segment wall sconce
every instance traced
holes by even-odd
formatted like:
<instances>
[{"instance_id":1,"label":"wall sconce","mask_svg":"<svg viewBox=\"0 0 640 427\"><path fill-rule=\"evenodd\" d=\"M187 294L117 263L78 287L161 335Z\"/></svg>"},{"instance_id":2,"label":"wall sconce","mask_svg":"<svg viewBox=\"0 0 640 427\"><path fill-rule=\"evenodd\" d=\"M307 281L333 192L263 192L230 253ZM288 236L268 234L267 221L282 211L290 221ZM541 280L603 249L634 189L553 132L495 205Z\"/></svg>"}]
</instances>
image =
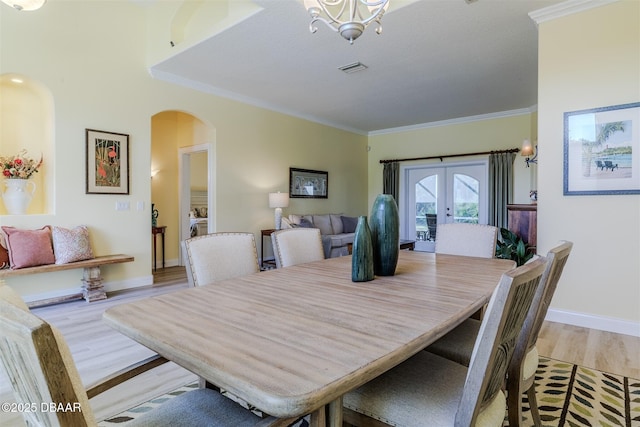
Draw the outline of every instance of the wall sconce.
<instances>
[{"instance_id":1,"label":"wall sconce","mask_svg":"<svg viewBox=\"0 0 640 427\"><path fill-rule=\"evenodd\" d=\"M525 161L528 168L531 163L538 164L537 158L538 152L537 148L537 144L533 147L531 143L528 139L525 139L522 144L521 155L526 157Z\"/></svg>"},{"instance_id":2,"label":"wall sconce","mask_svg":"<svg viewBox=\"0 0 640 427\"><path fill-rule=\"evenodd\" d=\"M45 4L46 0L0 0L4 3L20 11L32 11L36 10L40 8Z\"/></svg>"},{"instance_id":3,"label":"wall sconce","mask_svg":"<svg viewBox=\"0 0 640 427\"><path fill-rule=\"evenodd\" d=\"M281 230L282 214L282 207L288 207L289 201L289 193L284 193L278 192L276 193L269 193L269 208L275 208L275 230Z\"/></svg>"}]
</instances>

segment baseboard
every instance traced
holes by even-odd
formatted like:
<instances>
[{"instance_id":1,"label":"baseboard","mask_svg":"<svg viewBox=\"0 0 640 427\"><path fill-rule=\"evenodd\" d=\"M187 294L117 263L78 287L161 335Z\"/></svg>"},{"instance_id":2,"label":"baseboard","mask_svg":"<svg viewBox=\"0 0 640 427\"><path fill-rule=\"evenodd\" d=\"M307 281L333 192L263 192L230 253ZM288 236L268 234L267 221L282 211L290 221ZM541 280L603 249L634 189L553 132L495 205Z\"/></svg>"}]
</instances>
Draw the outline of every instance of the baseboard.
<instances>
[{"instance_id":1,"label":"baseboard","mask_svg":"<svg viewBox=\"0 0 640 427\"><path fill-rule=\"evenodd\" d=\"M582 327L610 332L633 336L640 337L640 323L621 319L607 317L553 309L549 309L545 318L548 321L567 324Z\"/></svg>"},{"instance_id":2,"label":"baseboard","mask_svg":"<svg viewBox=\"0 0 640 427\"><path fill-rule=\"evenodd\" d=\"M82 299L82 287L73 287L50 292L28 295L22 297L26 304L30 307L36 307L78 299ZM122 281L117 281L105 282L103 285L107 293L122 290L152 285L154 276L150 275Z\"/></svg>"}]
</instances>

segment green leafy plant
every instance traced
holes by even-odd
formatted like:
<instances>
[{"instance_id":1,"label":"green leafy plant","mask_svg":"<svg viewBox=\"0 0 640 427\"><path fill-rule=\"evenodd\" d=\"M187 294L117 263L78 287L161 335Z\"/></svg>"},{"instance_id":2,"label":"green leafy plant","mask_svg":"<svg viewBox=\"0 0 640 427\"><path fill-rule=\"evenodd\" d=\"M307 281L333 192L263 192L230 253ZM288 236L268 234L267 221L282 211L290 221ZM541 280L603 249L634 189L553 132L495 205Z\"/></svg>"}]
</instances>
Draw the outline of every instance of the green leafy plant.
<instances>
[{"instance_id":1,"label":"green leafy plant","mask_svg":"<svg viewBox=\"0 0 640 427\"><path fill-rule=\"evenodd\" d=\"M526 244L521 238L511 231L505 228L500 228L500 238L497 242L496 249L496 258L509 259L516 261L518 267L524 264L532 258L534 254L529 245Z\"/></svg>"}]
</instances>

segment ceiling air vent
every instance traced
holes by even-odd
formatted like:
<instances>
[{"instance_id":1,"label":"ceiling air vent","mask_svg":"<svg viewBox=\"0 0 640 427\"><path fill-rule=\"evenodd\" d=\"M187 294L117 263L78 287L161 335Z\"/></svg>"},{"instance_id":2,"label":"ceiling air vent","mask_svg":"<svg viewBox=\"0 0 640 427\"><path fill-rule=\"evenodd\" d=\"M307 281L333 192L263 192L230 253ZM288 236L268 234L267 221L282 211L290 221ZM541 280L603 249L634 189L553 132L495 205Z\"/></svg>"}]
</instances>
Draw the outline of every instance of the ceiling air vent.
<instances>
[{"instance_id":1,"label":"ceiling air vent","mask_svg":"<svg viewBox=\"0 0 640 427\"><path fill-rule=\"evenodd\" d=\"M338 69L348 74L353 73L360 71L362 71L368 68L367 66L359 62L354 63L343 66L337 68L340 68Z\"/></svg>"}]
</instances>

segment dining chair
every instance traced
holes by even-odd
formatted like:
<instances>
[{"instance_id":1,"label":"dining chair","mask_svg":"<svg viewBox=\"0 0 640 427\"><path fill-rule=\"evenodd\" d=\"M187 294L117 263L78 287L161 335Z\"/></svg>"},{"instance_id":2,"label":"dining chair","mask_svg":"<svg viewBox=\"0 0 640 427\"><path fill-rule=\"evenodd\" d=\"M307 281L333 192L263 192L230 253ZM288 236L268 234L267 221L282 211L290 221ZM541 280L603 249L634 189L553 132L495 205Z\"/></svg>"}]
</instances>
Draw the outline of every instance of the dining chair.
<instances>
[{"instance_id":1,"label":"dining chair","mask_svg":"<svg viewBox=\"0 0 640 427\"><path fill-rule=\"evenodd\" d=\"M276 231L271 234L273 249L277 268L286 267L325 259L320 229L315 228L295 228Z\"/></svg>"},{"instance_id":2,"label":"dining chair","mask_svg":"<svg viewBox=\"0 0 640 427\"><path fill-rule=\"evenodd\" d=\"M493 258L495 255L498 232L498 228L494 226L489 225L462 223L447 223L438 225L438 232L435 241L435 252L437 253L478 257L489 258Z\"/></svg>"},{"instance_id":3,"label":"dining chair","mask_svg":"<svg viewBox=\"0 0 640 427\"><path fill-rule=\"evenodd\" d=\"M184 240L182 244L189 286L200 286L223 280L259 272L258 256L255 241L255 237L252 233L234 232L221 232L198 236Z\"/></svg>"},{"instance_id":4,"label":"dining chair","mask_svg":"<svg viewBox=\"0 0 640 427\"><path fill-rule=\"evenodd\" d=\"M140 374L169 361L157 355L127 368L88 388L84 387L66 342L59 330L30 312L25 303L9 286L0 283L0 357L10 380L18 408L26 408L21 412L26 424L32 426L97 427L97 423L89 402L94 397ZM271 417L261 418L229 399L210 389L196 389L170 399L159 407L127 423L127 426L165 427L182 426L276 426L287 425L293 420L284 420ZM53 407L65 410L48 410Z\"/></svg>"},{"instance_id":5,"label":"dining chair","mask_svg":"<svg viewBox=\"0 0 640 427\"><path fill-rule=\"evenodd\" d=\"M508 408L509 426L513 427L521 425L522 415L522 394L526 392L531 410L531 415L535 425L541 425L535 391L535 376L539 363L536 342L562 272L572 249L573 242L561 241L546 254L548 264L542 278L543 284L536 294L515 347L514 354L508 369L507 380ZM428 351L467 366L470 362L474 344L479 332L481 323L474 319L468 319L456 328L427 348Z\"/></svg>"},{"instance_id":6,"label":"dining chair","mask_svg":"<svg viewBox=\"0 0 640 427\"><path fill-rule=\"evenodd\" d=\"M345 421L353 425L368 424L368 420L372 419L388 424L408 427L413 426L503 426L507 401L502 389L516 340L537 290L547 263L542 257L533 262L504 273L492 295L475 344L469 368L429 352L422 351L352 392L347 393L343 399Z\"/></svg>"}]
</instances>

